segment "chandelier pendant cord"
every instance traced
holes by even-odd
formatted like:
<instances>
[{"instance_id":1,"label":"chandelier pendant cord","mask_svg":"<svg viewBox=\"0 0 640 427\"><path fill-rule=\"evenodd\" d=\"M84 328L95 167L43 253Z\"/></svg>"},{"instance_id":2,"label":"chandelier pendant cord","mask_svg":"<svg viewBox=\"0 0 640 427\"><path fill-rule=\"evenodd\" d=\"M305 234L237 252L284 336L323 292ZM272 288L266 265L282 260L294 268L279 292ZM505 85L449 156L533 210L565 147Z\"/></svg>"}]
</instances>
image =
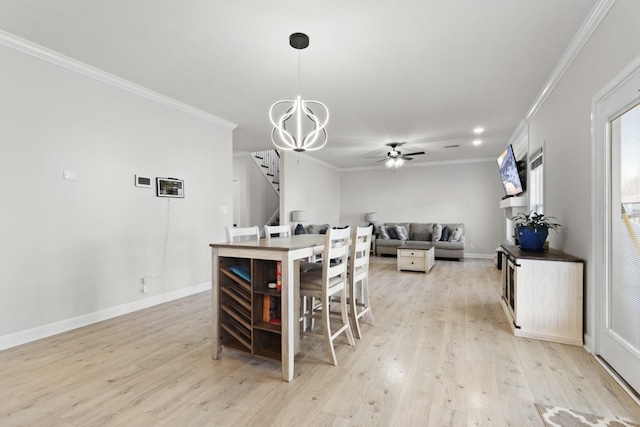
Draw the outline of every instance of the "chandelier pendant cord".
<instances>
[{"instance_id":1,"label":"chandelier pendant cord","mask_svg":"<svg viewBox=\"0 0 640 427\"><path fill-rule=\"evenodd\" d=\"M301 95L301 49L298 49L298 95Z\"/></svg>"}]
</instances>

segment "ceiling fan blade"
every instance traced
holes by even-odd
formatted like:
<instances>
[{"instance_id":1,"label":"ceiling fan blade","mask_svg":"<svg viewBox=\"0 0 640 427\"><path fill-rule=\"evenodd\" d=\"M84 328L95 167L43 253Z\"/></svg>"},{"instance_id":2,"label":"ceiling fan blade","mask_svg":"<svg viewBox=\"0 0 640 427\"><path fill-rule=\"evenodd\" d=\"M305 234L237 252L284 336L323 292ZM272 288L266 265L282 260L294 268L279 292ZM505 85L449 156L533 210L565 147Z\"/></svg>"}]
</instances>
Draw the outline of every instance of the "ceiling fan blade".
<instances>
[{"instance_id":1,"label":"ceiling fan blade","mask_svg":"<svg viewBox=\"0 0 640 427\"><path fill-rule=\"evenodd\" d=\"M413 160L413 159L412 157L408 157L402 156L401 158L404 160Z\"/></svg>"},{"instance_id":2,"label":"ceiling fan blade","mask_svg":"<svg viewBox=\"0 0 640 427\"><path fill-rule=\"evenodd\" d=\"M405 156L419 155L426 154L424 151L419 151L421 152L417 152L407 153L403 155Z\"/></svg>"}]
</instances>

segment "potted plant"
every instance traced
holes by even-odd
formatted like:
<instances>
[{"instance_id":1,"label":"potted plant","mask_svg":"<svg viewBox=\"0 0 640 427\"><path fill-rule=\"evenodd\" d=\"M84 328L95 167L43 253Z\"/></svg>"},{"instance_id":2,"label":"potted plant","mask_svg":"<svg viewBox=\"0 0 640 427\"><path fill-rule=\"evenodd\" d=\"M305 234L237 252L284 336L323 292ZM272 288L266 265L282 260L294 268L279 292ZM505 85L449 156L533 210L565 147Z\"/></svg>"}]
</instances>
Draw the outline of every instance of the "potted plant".
<instances>
[{"instance_id":1,"label":"potted plant","mask_svg":"<svg viewBox=\"0 0 640 427\"><path fill-rule=\"evenodd\" d=\"M544 249L544 244L547 238L549 229L553 229L556 232L561 225L555 221L556 217L548 216L531 211L529 214L520 213L514 216L513 220L516 227L516 232L520 242L520 246L522 250L540 251Z\"/></svg>"}]
</instances>

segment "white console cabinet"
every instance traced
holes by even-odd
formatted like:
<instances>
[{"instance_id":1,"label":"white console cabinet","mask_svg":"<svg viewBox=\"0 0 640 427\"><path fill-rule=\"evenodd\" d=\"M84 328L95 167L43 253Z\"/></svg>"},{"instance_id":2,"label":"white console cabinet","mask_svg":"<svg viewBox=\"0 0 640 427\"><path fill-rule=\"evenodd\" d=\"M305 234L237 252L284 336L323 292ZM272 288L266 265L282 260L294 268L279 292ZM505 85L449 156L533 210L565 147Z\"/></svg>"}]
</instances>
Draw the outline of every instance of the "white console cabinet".
<instances>
[{"instance_id":1,"label":"white console cabinet","mask_svg":"<svg viewBox=\"0 0 640 427\"><path fill-rule=\"evenodd\" d=\"M539 252L522 251L518 246L502 245L502 306L514 335L518 336L576 345L583 345L583 275L584 265L583 260L552 249Z\"/></svg>"}]
</instances>

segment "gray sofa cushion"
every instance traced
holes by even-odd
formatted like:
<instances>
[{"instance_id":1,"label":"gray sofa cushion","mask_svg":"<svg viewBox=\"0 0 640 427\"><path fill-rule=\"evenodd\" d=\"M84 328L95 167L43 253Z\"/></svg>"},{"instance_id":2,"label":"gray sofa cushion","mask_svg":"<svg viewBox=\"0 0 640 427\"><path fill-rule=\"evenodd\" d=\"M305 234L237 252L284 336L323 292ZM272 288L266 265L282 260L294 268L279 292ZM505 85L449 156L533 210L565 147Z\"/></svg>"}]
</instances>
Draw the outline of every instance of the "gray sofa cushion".
<instances>
[{"instance_id":1,"label":"gray sofa cushion","mask_svg":"<svg viewBox=\"0 0 640 427\"><path fill-rule=\"evenodd\" d=\"M405 243L401 240L397 239L376 239L376 246L383 247L397 247Z\"/></svg>"},{"instance_id":2,"label":"gray sofa cushion","mask_svg":"<svg viewBox=\"0 0 640 427\"><path fill-rule=\"evenodd\" d=\"M409 239L413 241L431 241L432 231L432 223L411 223L409 230Z\"/></svg>"},{"instance_id":3,"label":"gray sofa cushion","mask_svg":"<svg viewBox=\"0 0 640 427\"><path fill-rule=\"evenodd\" d=\"M455 242L435 241L437 242L432 242L435 248L438 249L461 250L465 250L465 245L464 241Z\"/></svg>"}]
</instances>

